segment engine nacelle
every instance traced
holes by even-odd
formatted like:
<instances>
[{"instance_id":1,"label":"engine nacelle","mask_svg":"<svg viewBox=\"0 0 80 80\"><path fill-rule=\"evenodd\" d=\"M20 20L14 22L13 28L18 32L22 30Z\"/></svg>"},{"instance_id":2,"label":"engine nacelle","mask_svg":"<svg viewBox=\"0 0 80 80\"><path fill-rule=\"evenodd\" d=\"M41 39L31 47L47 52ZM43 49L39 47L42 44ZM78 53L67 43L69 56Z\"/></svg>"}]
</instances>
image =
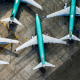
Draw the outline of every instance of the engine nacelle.
<instances>
[{"instance_id":1,"label":"engine nacelle","mask_svg":"<svg viewBox=\"0 0 80 80\"><path fill-rule=\"evenodd\" d=\"M68 8L67 7L67 3L64 4L64 9Z\"/></svg>"}]
</instances>

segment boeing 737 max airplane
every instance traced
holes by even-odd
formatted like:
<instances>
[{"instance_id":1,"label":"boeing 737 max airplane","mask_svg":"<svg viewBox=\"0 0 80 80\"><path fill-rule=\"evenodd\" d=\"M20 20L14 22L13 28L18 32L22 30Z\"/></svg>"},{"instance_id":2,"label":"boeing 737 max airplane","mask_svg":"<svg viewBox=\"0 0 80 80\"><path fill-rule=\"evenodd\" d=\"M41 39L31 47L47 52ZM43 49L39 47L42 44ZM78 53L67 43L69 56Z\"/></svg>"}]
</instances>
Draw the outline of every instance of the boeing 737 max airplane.
<instances>
[{"instance_id":1,"label":"boeing 737 max airplane","mask_svg":"<svg viewBox=\"0 0 80 80\"><path fill-rule=\"evenodd\" d=\"M66 44L66 42L59 39L54 38L43 34L42 33L41 25L39 16L38 15L37 13L36 16L35 20L36 26L36 30L37 36L34 37L27 42L22 45L23 46L18 47L15 51L19 51L19 50L23 49L32 45L37 45L38 44L39 51L40 55L41 63L39 64L34 68L32 69L34 70L38 68L48 66L55 67L55 65L53 65L45 61L45 55L44 48L44 44L42 43L57 43Z\"/></svg>"},{"instance_id":2,"label":"boeing 737 max airplane","mask_svg":"<svg viewBox=\"0 0 80 80\"><path fill-rule=\"evenodd\" d=\"M16 1L12 0L14 1L14 4L11 16L10 18L7 18L0 21L8 21L12 23L16 23L17 24L22 25L15 17L17 13L20 3L21 2L27 3L36 7L42 10L43 9L41 5L40 5L36 2L33 0L14 0Z\"/></svg>"},{"instance_id":3,"label":"boeing 737 max airplane","mask_svg":"<svg viewBox=\"0 0 80 80\"><path fill-rule=\"evenodd\" d=\"M65 4L64 9L61 10L46 16L43 18L48 18L58 16L70 16L69 25L69 34L66 36L61 38L61 40L71 39L69 40L73 39L74 40L80 41L80 39L74 35L73 36L73 32L74 26L75 16L80 16L80 8L76 7L76 0L71 0L71 6L69 7L67 7L67 4Z\"/></svg>"}]
</instances>

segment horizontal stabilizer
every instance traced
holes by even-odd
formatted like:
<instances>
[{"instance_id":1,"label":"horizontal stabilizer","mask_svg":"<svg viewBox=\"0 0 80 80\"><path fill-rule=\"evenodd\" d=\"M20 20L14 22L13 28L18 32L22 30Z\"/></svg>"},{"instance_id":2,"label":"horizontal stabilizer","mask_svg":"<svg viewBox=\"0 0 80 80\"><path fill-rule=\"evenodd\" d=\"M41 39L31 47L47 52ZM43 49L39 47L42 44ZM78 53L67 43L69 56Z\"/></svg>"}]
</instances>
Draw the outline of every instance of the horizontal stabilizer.
<instances>
[{"instance_id":1,"label":"horizontal stabilizer","mask_svg":"<svg viewBox=\"0 0 80 80\"><path fill-rule=\"evenodd\" d=\"M34 70L42 67L42 62L35 67L32 69Z\"/></svg>"},{"instance_id":2,"label":"horizontal stabilizer","mask_svg":"<svg viewBox=\"0 0 80 80\"><path fill-rule=\"evenodd\" d=\"M55 67L56 66L47 62L44 63L46 64L42 64L42 62L39 64L34 68L33 69L33 70L43 67L47 66L51 67Z\"/></svg>"},{"instance_id":3,"label":"horizontal stabilizer","mask_svg":"<svg viewBox=\"0 0 80 80\"><path fill-rule=\"evenodd\" d=\"M69 34L65 36L59 39L64 40L70 39Z\"/></svg>"},{"instance_id":4,"label":"horizontal stabilizer","mask_svg":"<svg viewBox=\"0 0 80 80\"><path fill-rule=\"evenodd\" d=\"M73 35L71 36L73 37L69 37L69 34L59 39L64 40L68 39L72 40L70 39L80 41L80 39L77 37Z\"/></svg>"},{"instance_id":5,"label":"horizontal stabilizer","mask_svg":"<svg viewBox=\"0 0 80 80\"><path fill-rule=\"evenodd\" d=\"M23 25L15 18L14 18L13 22L19 25Z\"/></svg>"},{"instance_id":6,"label":"horizontal stabilizer","mask_svg":"<svg viewBox=\"0 0 80 80\"><path fill-rule=\"evenodd\" d=\"M0 64L9 64L9 63L5 61L1 61L0 59Z\"/></svg>"},{"instance_id":7,"label":"horizontal stabilizer","mask_svg":"<svg viewBox=\"0 0 80 80\"><path fill-rule=\"evenodd\" d=\"M75 40L80 41L80 39L77 37L73 35L72 34L72 39Z\"/></svg>"},{"instance_id":8,"label":"horizontal stabilizer","mask_svg":"<svg viewBox=\"0 0 80 80\"><path fill-rule=\"evenodd\" d=\"M3 19L0 21L11 21L10 16L9 18Z\"/></svg>"},{"instance_id":9,"label":"horizontal stabilizer","mask_svg":"<svg viewBox=\"0 0 80 80\"><path fill-rule=\"evenodd\" d=\"M10 16L9 18L7 18L0 21L8 21L13 22L19 25L22 25L15 17L14 20L11 20Z\"/></svg>"}]
</instances>

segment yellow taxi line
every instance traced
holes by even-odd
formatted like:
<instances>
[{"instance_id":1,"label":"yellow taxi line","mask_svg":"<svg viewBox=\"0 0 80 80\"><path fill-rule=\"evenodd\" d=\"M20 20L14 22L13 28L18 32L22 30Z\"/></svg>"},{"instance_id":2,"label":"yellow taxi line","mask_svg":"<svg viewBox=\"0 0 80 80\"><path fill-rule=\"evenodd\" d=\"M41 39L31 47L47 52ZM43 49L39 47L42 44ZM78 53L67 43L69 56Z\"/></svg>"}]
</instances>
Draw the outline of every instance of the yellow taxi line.
<instances>
[{"instance_id":1,"label":"yellow taxi line","mask_svg":"<svg viewBox=\"0 0 80 80\"><path fill-rule=\"evenodd\" d=\"M2 23L9 31L11 33L15 36L15 41L17 38L17 36L8 28L6 24L4 24L1 20L0 23ZM8 47L12 44L10 42L8 45L3 48L0 52L1 53Z\"/></svg>"}]
</instances>

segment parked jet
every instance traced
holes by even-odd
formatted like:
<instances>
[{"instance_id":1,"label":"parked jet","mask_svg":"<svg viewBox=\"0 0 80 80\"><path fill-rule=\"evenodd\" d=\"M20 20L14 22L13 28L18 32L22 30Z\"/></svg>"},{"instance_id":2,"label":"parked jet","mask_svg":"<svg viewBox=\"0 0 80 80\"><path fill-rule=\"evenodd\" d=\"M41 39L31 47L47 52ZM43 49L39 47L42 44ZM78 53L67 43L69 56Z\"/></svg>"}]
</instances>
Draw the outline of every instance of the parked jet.
<instances>
[{"instance_id":1,"label":"parked jet","mask_svg":"<svg viewBox=\"0 0 80 80\"><path fill-rule=\"evenodd\" d=\"M43 9L42 6L41 6L36 2L33 0L15 0L13 8L12 13L10 18L7 18L0 21L8 21L12 23L16 23L17 24L22 25L15 17L17 13L20 3L21 2L27 3L36 7L42 10Z\"/></svg>"},{"instance_id":2,"label":"parked jet","mask_svg":"<svg viewBox=\"0 0 80 80\"><path fill-rule=\"evenodd\" d=\"M73 39L74 40L80 41L80 39L75 36L76 35L73 35L74 24L75 16L80 16L80 8L76 7L76 0L71 0L71 6L69 7L67 7L67 4L65 4L64 9L61 10L46 16L43 18L48 18L58 16L70 16L69 25L69 34L66 36L61 38L61 40L71 39L69 40Z\"/></svg>"},{"instance_id":3,"label":"parked jet","mask_svg":"<svg viewBox=\"0 0 80 80\"><path fill-rule=\"evenodd\" d=\"M42 43L57 43L66 44L66 42L59 39L54 38L46 35L42 34L41 26L40 19L37 13L35 19L36 26L36 30L37 36L34 37L27 42L22 45L23 46L18 47L15 51L18 51L25 48L29 46L38 44L40 56L41 61L40 64L39 64L34 68L32 69L34 70L38 68L48 66L55 67L55 65L53 65L45 61L45 55L44 48L44 44Z\"/></svg>"},{"instance_id":4,"label":"parked jet","mask_svg":"<svg viewBox=\"0 0 80 80\"><path fill-rule=\"evenodd\" d=\"M16 40L9 39L0 37L0 44L4 44L13 43L20 43L20 41ZM8 62L0 60L0 64L10 64Z\"/></svg>"}]
</instances>

